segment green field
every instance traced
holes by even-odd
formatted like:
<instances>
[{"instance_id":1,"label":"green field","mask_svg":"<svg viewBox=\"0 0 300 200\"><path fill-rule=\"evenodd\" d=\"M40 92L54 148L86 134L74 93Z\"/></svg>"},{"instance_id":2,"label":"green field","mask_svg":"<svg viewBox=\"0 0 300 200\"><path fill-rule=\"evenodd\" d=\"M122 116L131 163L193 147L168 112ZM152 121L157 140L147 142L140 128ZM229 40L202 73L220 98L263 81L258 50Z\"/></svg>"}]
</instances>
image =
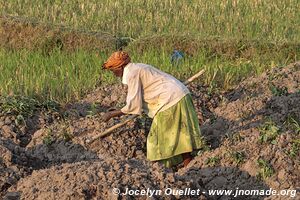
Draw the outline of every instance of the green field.
<instances>
[{"instance_id":1,"label":"green field","mask_svg":"<svg viewBox=\"0 0 300 200\"><path fill-rule=\"evenodd\" d=\"M300 52L300 5L297 0L237 1L199 1L193 0L179 1L175 0L161 1L156 0L148 1L139 0L121 1L85 1L81 0L64 2L60 0L42 1L15 0L9 1L0 1L1 15L47 25L55 29L63 27L77 31L94 31L107 34L120 39L129 37L130 41L124 49L130 53L134 62L144 62L155 66L179 78L184 79L201 69L206 68L206 74L200 79L201 83L208 85L212 88L229 89L233 87L245 77L258 74L276 65L284 65L299 60ZM46 56L43 50L15 49L4 47L0 48L0 92L2 96L13 94L56 100L63 103L78 99L99 85L117 81L110 73L102 71L100 66L112 51L105 48L93 51L82 48L70 52L55 48ZM185 53L185 59L178 67L170 64L170 56L174 48L181 50Z\"/></svg>"},{"instance_id":2,"label":"green field","mask_svg":"<svg viewBox=\"0 0 300 200\"><path fill-rule=\"evenodd\" d=\"M123 36L128 36L136 39L157 34L168 34L172 33L181 34L195 34L205 38L214 36L224 38L238 38L259 39L275 41L287 40L292 41L299 41L300 37L299 26L300 14L299 16L300 5L298 0L227 0L208 1L204 0L168 0L164 1L158 0L104 0L100 1L94 0L81 0L73 1L51 0L47 1L33 0L14 0L6 1L2 0L0 4L2 8L2 14L7 14L15 16L21 16L48 23L65 25L73 28L106 32L116 35Z\"/></svg>"}]
</instances>

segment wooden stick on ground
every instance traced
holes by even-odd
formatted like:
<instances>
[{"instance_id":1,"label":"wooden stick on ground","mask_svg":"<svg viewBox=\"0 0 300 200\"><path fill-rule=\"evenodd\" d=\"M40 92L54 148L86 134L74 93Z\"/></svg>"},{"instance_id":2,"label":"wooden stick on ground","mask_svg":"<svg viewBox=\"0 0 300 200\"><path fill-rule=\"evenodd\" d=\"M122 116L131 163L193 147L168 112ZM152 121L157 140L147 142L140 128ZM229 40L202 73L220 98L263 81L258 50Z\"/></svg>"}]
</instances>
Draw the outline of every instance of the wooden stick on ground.
<instances>
[{"instance_id":1,"label":"wooden stick on ground","mask_svg":"<svg viewBox=\"0 0 300 200\"><path fill-rule=\"evenodd\" d=\"M110 133L116 129L123 126L124 125L138 117L138 115L132 115L128 117L128 118L121 122L109 128L103 132L96 135L89 139L88 138L85 142L88 144L91 144L92 143L97 139L106 135Z\"/></svg>"},{"instance_id":2,"label":"wooden stick on ground","mask_svg":"<svg viewBox=\"0 0 300 200\"><path fill-rule=\"evenodd\" d=\"M105 131L96 135L89 139L85 140L86 145L87 144L90 144L94 142L97 139L106 135L110 133L116 129L123 126L124 125L138 117L138 115L131 115L125 120L109 128ZM187 85L197 78L205 72L205 70L203 69L196 74L185 81L184 84Z\"/></svg>"}]
</instances>

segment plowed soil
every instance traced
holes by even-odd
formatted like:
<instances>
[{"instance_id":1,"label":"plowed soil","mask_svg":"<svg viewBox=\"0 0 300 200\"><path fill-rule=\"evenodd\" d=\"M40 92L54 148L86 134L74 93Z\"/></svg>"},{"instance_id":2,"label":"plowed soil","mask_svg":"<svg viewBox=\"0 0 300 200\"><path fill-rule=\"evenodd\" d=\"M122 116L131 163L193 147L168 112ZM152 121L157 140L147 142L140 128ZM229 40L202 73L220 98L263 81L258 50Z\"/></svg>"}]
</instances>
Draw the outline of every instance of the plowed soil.
<instances>
[{"instance_id":1,"label":"plowed soil","mask_svg":"<svg viewBox=\"0 0 300 200\"><path fill-rule=\"evenodd\" d=\"M82 145L82 141L97 133L101 132L122 120L127 116L113 119L106 123L102 121L101 117L108 108L121 108L125 101L126 92L122 85L117 84L110 87L100 87L80 101L66 106L60 116L40 113L26 119L25 125L16 124L16 117L12 114L2 113L0 119L0 150L1 154L0 165L0 193L3 198L10 199L160 199L286 199L290 196L240 196L235 198L231 196L221 195L208 195L207 191L211 189L238 189L259 190L272 188L277 190L288 189L294 190L298 188L298 193L295 199L299 198L300 178L300 128L296 126L300 121L300 63L294 63L287 66L274 68L258 77L252 77L240 83L234 90L225 92L212 92L204 86L195 84L189 86L198 115L202 133L207 142L208 148L193 152L195 156L191 163L186 168L174 169L168 169L157 162L151 162L146 159L146 140L151 124L151 119L142 116L115 131L111 134L96 141L91 145L86 147ZM118 188L122 194L126 189L139 190L148 189L152 190L181 189L189 188L206 192L198 195L160 194L152 197L128 195L117 195L113 194L113 188Z\"/></svg>"}]
</instances>

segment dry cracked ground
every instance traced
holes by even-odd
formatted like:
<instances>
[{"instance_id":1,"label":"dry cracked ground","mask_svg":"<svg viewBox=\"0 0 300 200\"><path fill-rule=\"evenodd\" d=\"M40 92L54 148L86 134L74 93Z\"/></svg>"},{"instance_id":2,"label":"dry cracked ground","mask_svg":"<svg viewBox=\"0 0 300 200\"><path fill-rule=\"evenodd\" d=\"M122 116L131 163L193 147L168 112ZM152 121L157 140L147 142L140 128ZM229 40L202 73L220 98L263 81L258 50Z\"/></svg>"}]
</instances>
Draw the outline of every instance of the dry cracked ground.
<instances>
[{"instance_id":1,"label":"dry cracked ground","mask_svg":"<svg viewBox=\"0 0 300 200\"><path fill-rule=\"evenodd\" d=\"M83 140L90 136L103 131L107 128L121 121L125 117L112 119L107 123L102 122L101 117L108 108L118 108L124 105L126 94L122 85L117 84L110 87L100 87L80 101L55 111L35 110L29 117L23 117L13 112L1 112L0 123L0 194L3 199L39 199L43 200L58 199L223 199L288 199L292 196L264 196L242 195L235 197L227 195L208 195L208 191L212 189L267 190L271 188L279 191L284 189L297 190L297 196L291 199L299 199L300 177L300 103L300 63L294 63L287 66L274 68L258 77L249 78L240 83L233 91L219 92L200 85L194 84L189 85L198 115L202 133L207 143L207 147L193 153L195 157L188 167L177 170L164 168L160 163L150 162L146 160L146 139L152 120L143 116L116 130L111 134L96 141L88 147L81 146ZM122 194L127 189L138 190L146 189L163 191L167 188L178 189L198 189L205 192L198 195L180 195L175 193L171 195L160 194L152 196L117 195L113 194L113 188L118 188Z\"/></svg>"}]
</instances>

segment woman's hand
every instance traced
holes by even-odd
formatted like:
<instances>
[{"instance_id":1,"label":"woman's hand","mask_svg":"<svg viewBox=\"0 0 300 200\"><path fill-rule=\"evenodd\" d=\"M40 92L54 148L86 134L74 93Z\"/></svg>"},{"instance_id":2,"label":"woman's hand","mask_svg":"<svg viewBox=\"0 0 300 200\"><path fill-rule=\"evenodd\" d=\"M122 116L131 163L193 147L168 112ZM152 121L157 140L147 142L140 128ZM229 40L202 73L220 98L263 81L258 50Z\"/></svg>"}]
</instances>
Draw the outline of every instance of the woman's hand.
<instances>
[{"instance_id":1,"label":"woman's hand","mask_svg":"<svg viewBox=\"0 0 300 200\"><path fill-rule=\"evenodd\" d=\"M106 122L110 119L113 117L112 116L111 112L109 112L105 113L102 117L102 119L105 123Z\"/></svg>"},{"instance_id":2,"label":"woman's hand","mask_svg":"<svg viewBox=\"0 0 300 200\"><path fill-rule=\"evenodd\" d=\"M121 110L113 110L115 111L111 111L106 113L102 116L102 120L105 122L106 122L112 118L115 117L120 116L124 114L125 113L121 112Z\"/></svg>"}]
</instances>

